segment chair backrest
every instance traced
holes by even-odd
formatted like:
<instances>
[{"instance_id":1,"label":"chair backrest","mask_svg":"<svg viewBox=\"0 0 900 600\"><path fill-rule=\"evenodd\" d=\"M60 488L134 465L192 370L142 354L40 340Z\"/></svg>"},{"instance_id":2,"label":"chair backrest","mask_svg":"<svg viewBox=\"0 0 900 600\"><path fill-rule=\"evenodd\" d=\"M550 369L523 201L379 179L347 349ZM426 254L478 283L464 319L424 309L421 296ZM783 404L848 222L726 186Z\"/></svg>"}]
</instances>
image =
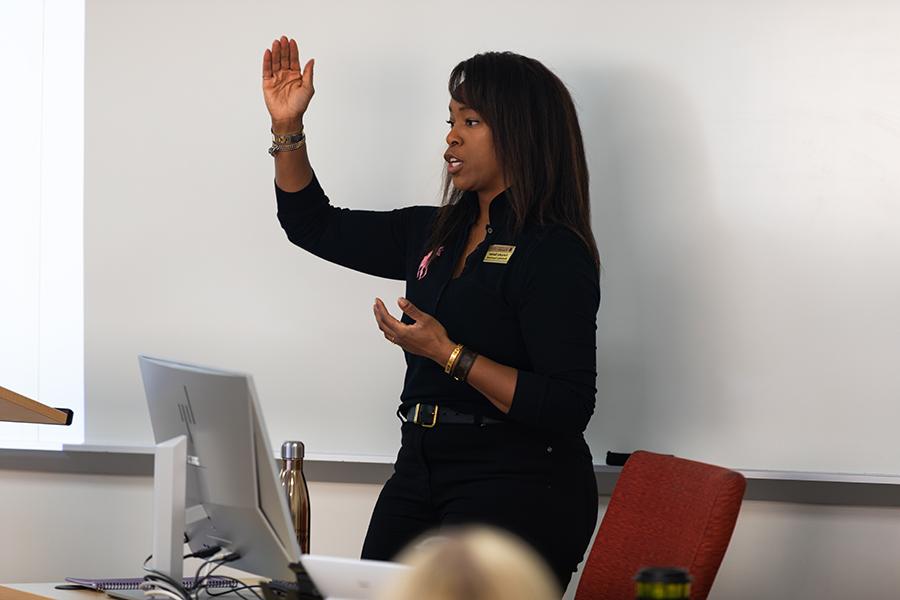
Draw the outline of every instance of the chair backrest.
<instances>
[{"instance_id":1,"label":"chair backrest","mask_svg":"<svg viewBox=\"0 0 900 600\"><path fill-rule=\"evenodd\" d=\"M634 576L642 567L653 566L686 568L692 577L691 600L704 600L708 594L729 543L740 508L746 484L742 474L721 467L639 450L629 457L619 477L584 568L575 596L576 600L628 600L634 598Z\"/></svg>"}]
</instances>

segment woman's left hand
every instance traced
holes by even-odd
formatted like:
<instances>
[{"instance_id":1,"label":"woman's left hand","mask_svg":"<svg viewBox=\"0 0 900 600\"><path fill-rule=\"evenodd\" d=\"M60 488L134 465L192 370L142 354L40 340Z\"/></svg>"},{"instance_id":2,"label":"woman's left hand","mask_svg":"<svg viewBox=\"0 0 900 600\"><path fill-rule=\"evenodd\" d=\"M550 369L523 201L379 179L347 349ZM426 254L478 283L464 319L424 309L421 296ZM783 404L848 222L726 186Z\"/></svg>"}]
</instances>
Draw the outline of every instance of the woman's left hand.
<instances>
[{"instance_id":1,"label":"woman's left hand","mask_svg":"<svg viewBox=\"0 0 900 600\"><path fill-rule=\"evenodd\" d=\"M413 325L408 325L398 320L391 315L380 298L375 298L374 311L376 321L385 338L410 353L430 358L442 365L449 357L455 345L449 340L446 330L435 318L420 310L404 298L398 299L398 305L403 312L415 321Z\"/></svg>"}]
</instances>

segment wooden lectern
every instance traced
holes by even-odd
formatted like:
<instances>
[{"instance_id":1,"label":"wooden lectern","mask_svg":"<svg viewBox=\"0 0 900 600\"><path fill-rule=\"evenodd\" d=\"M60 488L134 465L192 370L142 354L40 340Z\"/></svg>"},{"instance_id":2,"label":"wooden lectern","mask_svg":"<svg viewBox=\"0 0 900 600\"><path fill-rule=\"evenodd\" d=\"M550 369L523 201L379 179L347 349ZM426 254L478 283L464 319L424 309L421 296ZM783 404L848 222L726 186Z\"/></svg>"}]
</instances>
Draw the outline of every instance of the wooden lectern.
<instances>
[{"instance_id":1,"label":"wooden lectern","mask_svg":"<svg viewBox=\"0 0 900 600\"><path fill-rule=\"evenodd\" d=\"M59 409L50 407L0 386L0 421L43 424L70 425L72 421L73 413L70 409Z\"/></svg>"}]
</instances>

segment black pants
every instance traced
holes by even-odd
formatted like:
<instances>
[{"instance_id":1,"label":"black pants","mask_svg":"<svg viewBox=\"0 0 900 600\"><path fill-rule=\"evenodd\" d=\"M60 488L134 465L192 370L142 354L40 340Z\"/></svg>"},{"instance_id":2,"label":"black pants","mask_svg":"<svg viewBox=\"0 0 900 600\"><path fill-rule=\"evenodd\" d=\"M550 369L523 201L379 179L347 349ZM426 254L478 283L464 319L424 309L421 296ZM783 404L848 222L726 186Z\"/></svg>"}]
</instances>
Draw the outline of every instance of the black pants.
<instances>
[{"instance_id":1,"label":"black pants","mask_svg":"<svg viewBox=\"0 0 900 600\"><path fill-rule=\"evenodd\" d=\"M465 425L461 424L439 424L431 430L408 422L402 425L402 443L393 474L382 490L373 512L361 556L367 559L390 560L411 541L423 533L441 526L468 524L485 524L508 530L530 544L547 562L564 592L574 571L584 556L597 521L598 497L590 453L582 436L562 439L514 424Z\"/></svg>"}]
</instances>

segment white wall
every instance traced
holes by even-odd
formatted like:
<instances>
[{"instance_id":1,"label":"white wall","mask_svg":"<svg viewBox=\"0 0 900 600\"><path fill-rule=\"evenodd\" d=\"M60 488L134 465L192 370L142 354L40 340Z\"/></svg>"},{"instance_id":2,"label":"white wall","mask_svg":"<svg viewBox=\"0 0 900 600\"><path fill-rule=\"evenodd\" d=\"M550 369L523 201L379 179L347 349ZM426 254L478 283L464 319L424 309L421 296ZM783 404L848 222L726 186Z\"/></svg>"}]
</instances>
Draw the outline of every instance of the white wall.
<instances>
[{"instance_id":1,"label":"white wall","mask_svg":"<svg viewBox=\"0 0 900 600\"><path fill-rule=\"evenodd\" d=\"M35 582L60 580L67 576L139 576L144 558L152 552L152 476L145 474L97 474L66 472L65 461L57 462L57 457L42 461L41 470L0 469L0 530L5 541L0 546L0 582ZM370 515L381 485L360 483L310 482L311 501L315 508L311 537L316 553L358 558ZM76 455L72 460L91 469L91 459ZM50 463L60 466L60 471L44 471ZM8 460L0 456L0 463L9 466ZM102 456L94 464L107 462ZM113 470L132 471L130 467Z\"/></svg>"},{"instance_id":2,"label":"white wall","mask_svg":"<svg viewBox=\"0 0 900 600\"><path fill-rule=\"evenodd\" d=\"M272 440L303 438L310 452L393 455L399 440L394 415L405 367L399 349L385 344L368 310L374 297L395 298L403 286L334 267L289 245L275 220L266 113L260 93L261 52L282 32L298 37L303 57L316 57L316 93L305 122L311 161L335 204L379 210L434 202L443 161L448 72L458 60L487 49L511 49L540 58L568 83L579 109L591 178L593 227L604 262L598 329L597 412L586 434L598 461L606 450L649 449L740 468L900 473L894 426L900 416L900 373L894 365L900 328L900 256L895 225L900 220L897 122L900 3L880 1L565 0L560 2L481 1L295 2L92 0L87 3L86 85L85 330L88 443L150 441L150 430L134 356L147 353L254 373Z\"/></svg>"},{"instance_id":3,"label":"white wall","mask_svg":"<svg viewBox=\"0 0 900 600\"><path fill-rule=\"evenodd\" d=\"M896 557L900 555L900 507L856 506L745 500L730 547L711 593L712 600L781 600L788 599L845 600L849 598L892 597L900 586ZM146 475L98 475L71 473L61 471L21 471L0 455L0 528L5 542L0 545L0 582L56 581L66 576L133 574L149 551L152 479ZM312 512L312 547L316 552L349 557L358 557L368 520L381 485L374 483L342 483L314 480L310 485ZM817 492L822 501L829 501L828 488ZM608 498L601 497L601 516ZM70 461L83 463L82 459L69 457Z\"/></svg>"}]
</instances>

